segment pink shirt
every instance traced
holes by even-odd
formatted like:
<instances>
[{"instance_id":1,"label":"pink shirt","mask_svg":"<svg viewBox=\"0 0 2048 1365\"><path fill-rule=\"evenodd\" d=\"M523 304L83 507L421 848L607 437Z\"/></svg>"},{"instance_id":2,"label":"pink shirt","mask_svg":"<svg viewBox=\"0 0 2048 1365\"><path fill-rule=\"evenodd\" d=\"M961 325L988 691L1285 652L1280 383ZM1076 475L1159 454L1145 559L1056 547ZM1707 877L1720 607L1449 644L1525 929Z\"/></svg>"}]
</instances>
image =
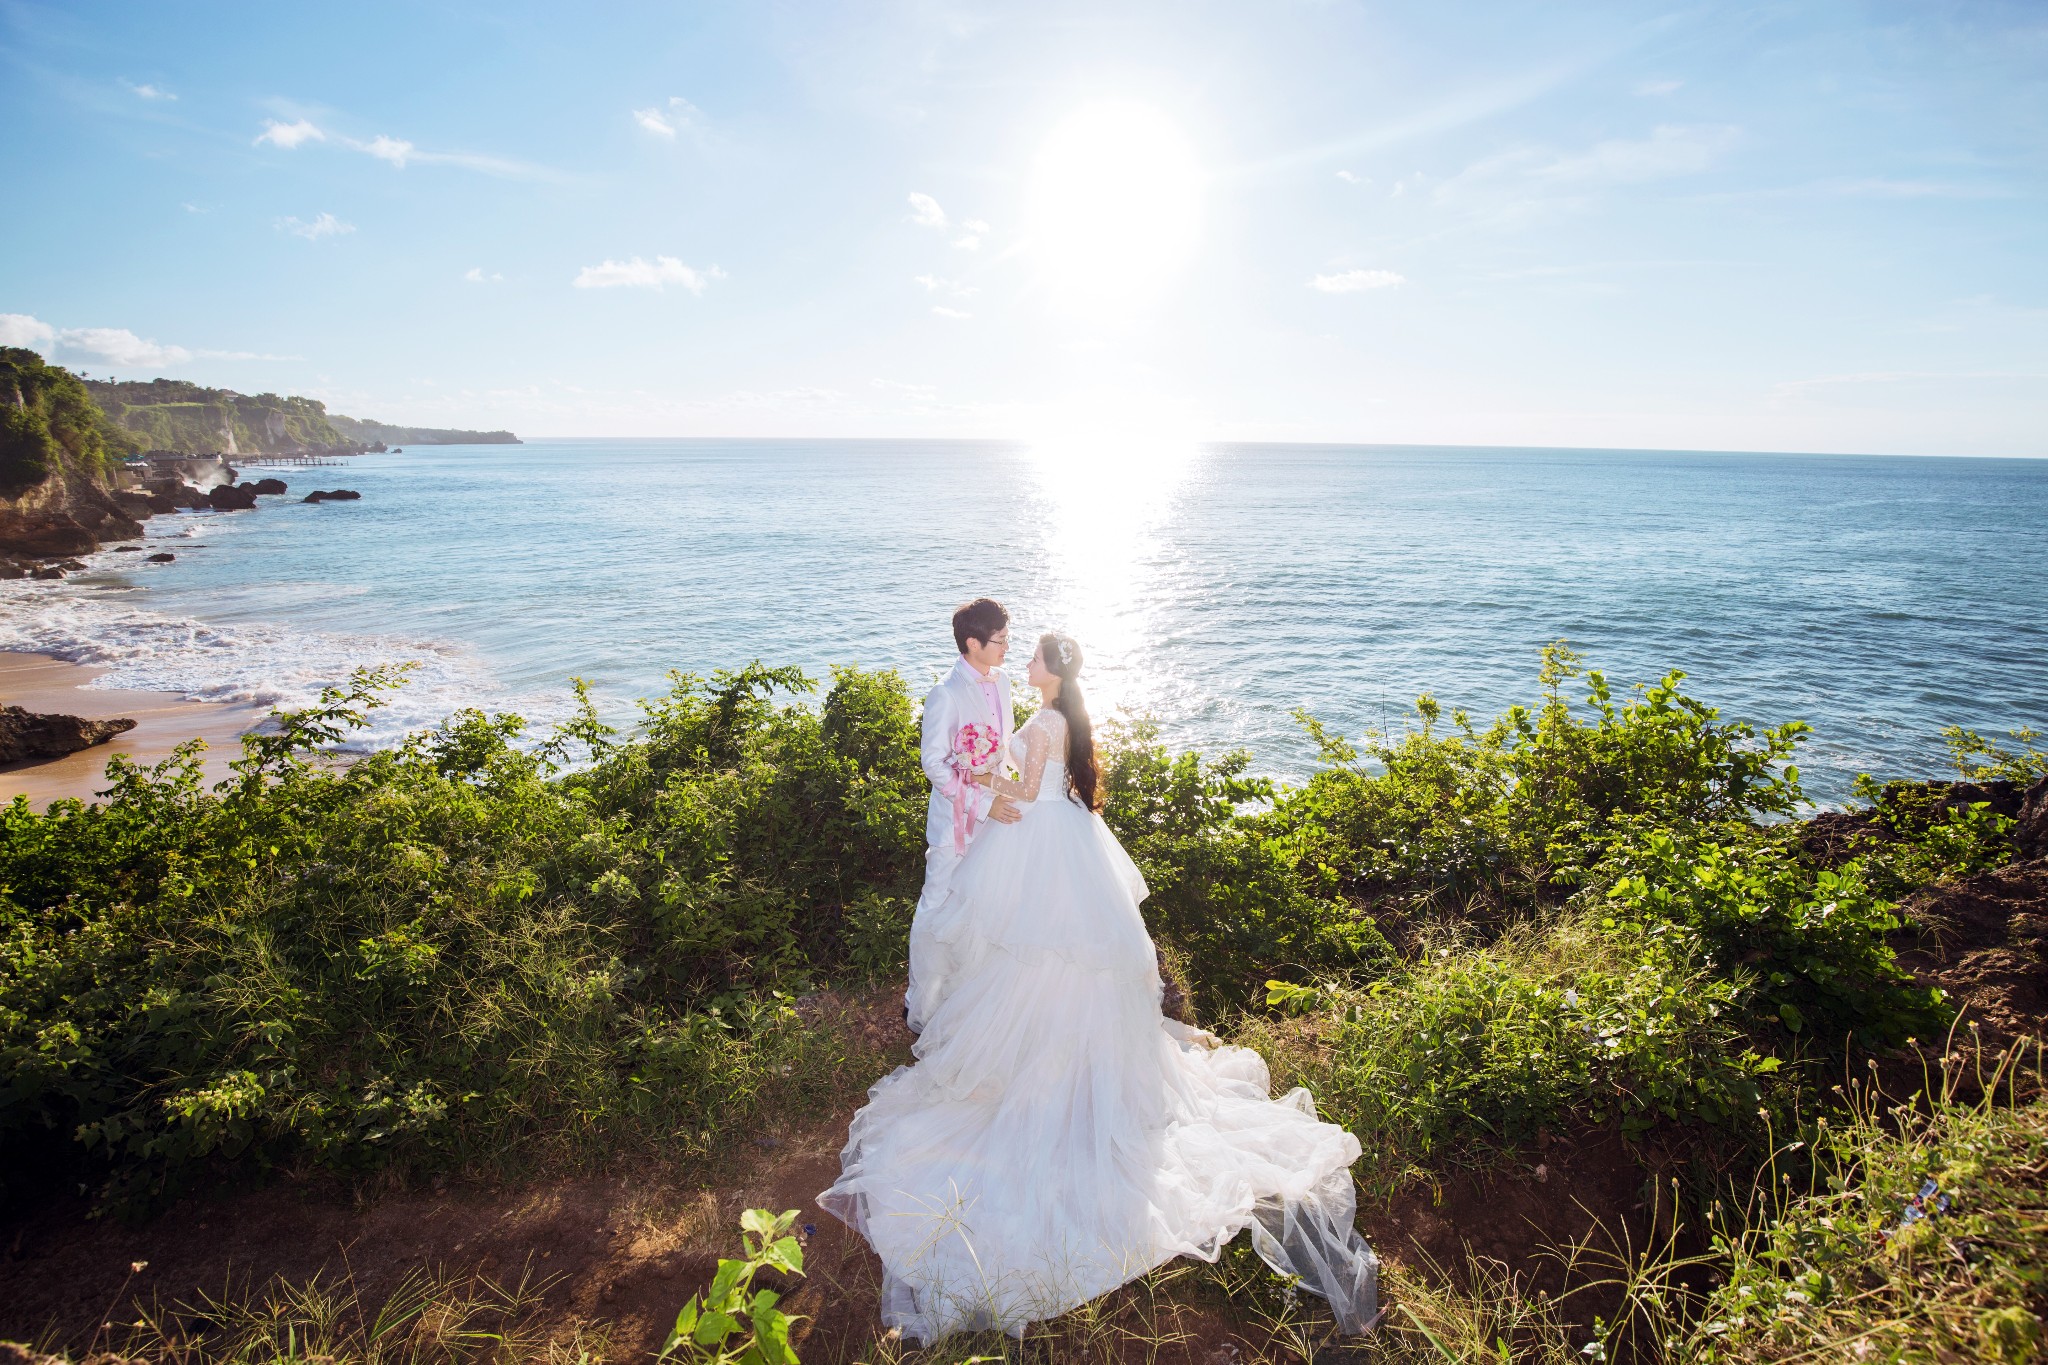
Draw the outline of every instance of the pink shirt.
<instances>
[{"instance_id":1,"label":"pink shirt","mask_svg":"<svg viewBox=\"0 0 2048 1365\"><path fill-rule=\"evenodd\" d=\"M1000 733L1001 723L1000 699L997 684L998 673L992 672L987 675L977 675L978 684L988 709L991 720Z\"/></svg>"}]
</instances>

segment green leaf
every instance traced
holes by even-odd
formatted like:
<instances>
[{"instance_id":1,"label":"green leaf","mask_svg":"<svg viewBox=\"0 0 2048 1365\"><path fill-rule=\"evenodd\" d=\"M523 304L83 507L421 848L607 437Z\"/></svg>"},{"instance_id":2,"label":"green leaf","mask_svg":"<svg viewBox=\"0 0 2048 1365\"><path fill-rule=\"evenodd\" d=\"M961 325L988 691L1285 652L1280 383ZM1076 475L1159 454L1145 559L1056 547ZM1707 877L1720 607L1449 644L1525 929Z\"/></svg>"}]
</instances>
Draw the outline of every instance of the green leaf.
<instances>
[{"instance_id":1,"label":"green leaf","mask_svg":"<svg viewBox=\"0 0 2048 1365\"><path fill-rule=\"evenodd\" d=\"M1778 1014L1788 1030L1796 1034L1803 1030L1805 1022L1803 1015L1794 1004L1787 1002L1781 1004L1778 1008Z\"/></svg>"},{"instance_id":2,"label":"green leaf","mask_svg":"<svg viewBox=\"0 0 2048 1365\"><path fill-rule=\"evenodd\" d=\"M730 1314L720 1311L715 1311L706 1314L699 1322L694 1333L694 1339L697 1344L707 1346L720 1345L732 1334L740 1329L738 1321Z\"/></svg>"},{"instance_id":3,"label":"green leaf","mask_svg":"<svg viewBox=\"0 0 2048 1365\"><path fill-rule=\"evenodd\" d=\"M760 1258L765 1264L778 1269L799 1274L803 1273L803 1253L800 1245L794 1237L783 1237L764 1250Z\"/></svg>"},{"instance_id":4,"label":"green leaf","mask_svg":"<svg viewBox=\"0 0 2048 1365\"><path fill-rule=\"evenodd\" d=\"M706 1296L707 1307L712 1306L725 1307L729 1302L735 1288L749 1271L749 1264L743 1260L721 1259L711 1287Z\"/></svg>"}]
</instances>

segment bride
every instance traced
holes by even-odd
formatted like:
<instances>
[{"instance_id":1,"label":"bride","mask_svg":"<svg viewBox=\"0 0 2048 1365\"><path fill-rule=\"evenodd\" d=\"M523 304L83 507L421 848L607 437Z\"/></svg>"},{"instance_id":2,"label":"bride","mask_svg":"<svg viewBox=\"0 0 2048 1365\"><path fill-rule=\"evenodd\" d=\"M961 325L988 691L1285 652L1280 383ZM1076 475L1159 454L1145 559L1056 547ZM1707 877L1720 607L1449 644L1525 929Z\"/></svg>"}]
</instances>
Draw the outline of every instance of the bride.
<instances>
[{"instance_id":1,"label":"bride","mask_svg":"<svg viewBox=\"0 0 2048 1365\"><path fill-rule=\"evenodd\" d=\"M949 895L929 918L910 1015L924 1021L914 1063L881 1079L853 1121L839 1178L818 1203L864 1235L884 1262L883 1320L928 1344L956 1331L998 1328L1017 1335L1182 1255L1212 1260L1245 1228L1265 1261L1328 1299L1343 1330L1361 1333L1375 1316L1376 1259L1353 1228L1355 1136L1318 1119L1306 1089L1273 1101L1264 1060L1162 1016L1157 958L1137 907L1148 888L1102 818L1091 726L1078 681L1083 654L1070 637L1044 635L1027 674L1044 704L1011 741L1021 780L981 779L1025 808L1021 821L984 827L959 867Z\"/></svg>"}]
</instances>

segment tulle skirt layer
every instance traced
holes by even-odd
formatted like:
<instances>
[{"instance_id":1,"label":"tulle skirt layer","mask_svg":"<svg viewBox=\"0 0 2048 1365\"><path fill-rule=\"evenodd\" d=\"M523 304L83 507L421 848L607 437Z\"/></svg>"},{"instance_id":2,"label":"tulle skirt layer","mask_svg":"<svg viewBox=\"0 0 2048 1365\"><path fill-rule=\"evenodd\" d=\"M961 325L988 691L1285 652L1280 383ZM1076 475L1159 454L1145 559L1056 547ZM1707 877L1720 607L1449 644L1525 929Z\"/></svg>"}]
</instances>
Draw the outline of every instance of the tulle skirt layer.
<instances>
[{"instance_id":1,"label":"tulle skirt layer","mask_svg":"<svg viewBox=\"0 0 2048 1365\"><path fill-rule=\"evenodd\" d=\"M988 828L956 872L949 898L929 916L913 1012L924 1020L914 1063L878 1081L852 1125L839 1179L819 1203L866 1235L884 1263L883 1320L926 1343L958 1330L998 1328L1018 1334L1181 1255L1212 1259L1246 1227L1266 1260L1332 1300L1342 1324L1360 1331L1373 1314L1375 1261L1353 1229L1355 1136L1320 1120L1305 1089L1273 1101L1264 1060L1161 1017L1157 960L1137 908L1144 882L1100 818L1067 801L1039 801L1017 825Z\"/></svg>"}]
</instances>

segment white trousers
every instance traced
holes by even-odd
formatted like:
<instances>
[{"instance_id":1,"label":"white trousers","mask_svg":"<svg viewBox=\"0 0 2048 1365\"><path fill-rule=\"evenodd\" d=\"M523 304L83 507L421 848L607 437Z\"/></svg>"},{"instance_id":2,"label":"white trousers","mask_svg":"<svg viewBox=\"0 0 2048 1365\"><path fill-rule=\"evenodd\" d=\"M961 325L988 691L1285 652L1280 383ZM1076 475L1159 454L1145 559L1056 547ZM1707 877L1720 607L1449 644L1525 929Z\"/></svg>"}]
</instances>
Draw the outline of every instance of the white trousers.
<instances>
[{"instance_id":1,"label":"white trousers","mask_svg":"<svg viewBox=\"0 0 2048 1365\"><path fill-rule=\"evenodd\" d=\"M938 994L943 994L944 982L940 980L929 934L931 916L944 901L963 856L956 852L949 837L944 843L928 845L926 856L926 875L909 934L909 965L905 1005L910 1028L920 1032Z\"/></svg>"}]
</instances>

